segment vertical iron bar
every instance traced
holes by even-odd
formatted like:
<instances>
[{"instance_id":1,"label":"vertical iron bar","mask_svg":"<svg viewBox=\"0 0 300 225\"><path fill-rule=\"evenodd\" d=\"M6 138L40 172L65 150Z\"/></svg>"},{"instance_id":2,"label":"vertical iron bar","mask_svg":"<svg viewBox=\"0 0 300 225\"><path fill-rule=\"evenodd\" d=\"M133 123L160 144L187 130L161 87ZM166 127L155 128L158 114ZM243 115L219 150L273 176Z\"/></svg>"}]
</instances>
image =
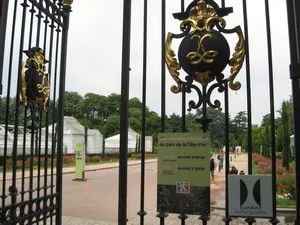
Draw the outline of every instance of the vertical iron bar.
<instances>
[{"instance_id":1,"label":"vertical iron bar","mask_svg":"<svg viewBox=\"0 0 300 225\"><path fill-rule=\"evenodd\" d=\"M276 160L275 139L275 119L274 110L275 112L274 105L274 94L273 73L273 66L272 61L273 63L272 54L272 46L270 22L269 7L269 1L265 0L265 7L266 21L267 35L268 57L269 79L270 104L271 126L271 134L272 156L272 189L273 213L273 217L269 222L276 225L276 224L280 222L276 217L276 164Z\"/></svg>"},{"instance_id":2,"label":"vertical iron bar","mask_svg":"<svg viewBox=\"0 0 300 225\"><path fill-rule=\"evenodd\" d=\"M185 225L185 222L188 217L185 213L181 213L178 217L181 221L181 225Z\"/></svg>"},{"instance_id":3,"label":"vertical iron bar","mask_svg":"<svg viewBox=\"0 0 300 225\"><path fill-rule=\"evenodd\" d=\"M27 127L26 118L27 112L27 108L25 105L24 114L24 127L23 140L23 144L22 161L22 170L21 190L20 195L21 193L21 199L22 203L24 201L25 187L25 173L26 151L26 139ZM21 212L21 216L23 216L24 215L22 211Z\"/></svg>"},{"instance_id":4,"label":"vertical iron bar","mask_svg":"<svg viewBox=\"0 0 300 225\"><path fill-rule=\"evenodd\" d=\"M11 216L12 214L12 220L14 221L16 217L16 206L15 206L17 199L18 191L16 185L16 163L17 159L18 141L18 137L19 133L18 128L19 124L20 98L19 100L20 92L20 76L22 68L22 64L20 63L19 63L18 67L17 80L16 100L14 120L14 137L13 144L12 159L13 163L12 176L12 187L11 185L10 190L12 209ZM27 1L25 0L24 1L22 5L23 6L22 17L21 31L20 40L18 61L20 62L21 61L23 52L23 45L25 33L26 10L27 5Z\"/></svg>"},{"instance_id":5,"label":"vertical iron bar","mask_svg":"<svg viewBox=\"0 0 300 225\"><path fill-rule=\"evenodd\" d=\"M139 210L138 214L140 217L140 225L144 225L144 216L147 214L144 209L145 184L145 146L146 124L146 89L147 67L147 20L148 16L147 12L148 6L148 1L144 0L144 17L143 38L143 77L142 98L142 127L141 148L141 180L140 201L140 212Z\"/></svg>"},{"instance_id":6,"label":"vertical iron bar","mask_svg":"<svg viewBox=\"0 0 300 225\"><path fill-rule=\"evenodd\" d=\"M166 113L165 108L165 102L166 98L165 89L166 84L165 73L165 43L166 23L166 0L162 0L162 8L161 28L161 71L161 132L165 132L165 117Z\"/></svg>"},{"instance_id":7,"label":"vertical iron bar","mask_svg":"<svg viewBox=\"0 0 300 225\"><path fill-rule=\"evenodd\" d=\"M6 25L7 21L7 14L8 10L9 0L3 1L1 0L0 7L0 53L1 51L0 58L0 95L2 95L2 86L3 68L3 63L5 48Z\"/></svg>"},{"instance_id":8,"label":"vertical iron bar","mask_svg":"<svg viewBox=\"0 0 300 225\"><path fill-rule=\"evenodd\" d=\"M222 0L222 8L225 8L225 0Z\"/></svg>"},{"instance_id":9,"label":"vertical iron bar","mask_svg":"<svg viewBox=\"0 0 300 225\"><path fill-rule=\"evenodd\" d=\"M41 19L43 16L41 14L41 10L40 7L37 15L38 20L37 25L37 32L36 43L36 47L41 47L39 46L40 44L40 35L41 23ZM42 7L42 1L44 0L39 0L39 3Z\"/></svg>"},{"instance_id":10,"label":"vertical iron bar","mask_svg":"<svg viewBox=\"0 0 300 225\"><path fill-rule=\"evenodd\" d=\"M44 168L43 191L43 200L40 202L43 202L43 208L40 210L44 210L43 219L43 224L46 225L46 217L47 213L45 209L47 202L47 192L48 186L47 188L48 168L48 164L47 166L48 160L48 145L49 125L49 112L46 112L45 121L46 121L45 130L45 138L44 157L44 163L43 170ZM50 75L51 77L51 60L52 56L53 38L53 29L51 29L50 32L50 39L49 52L50 50L49 57L49 62L48 66L49 78L51 80ZM46 14L46 17L44 21L45 25L44 43L44 47L43 47L45 55L45 59L46 58L47 46L47 36L48 26L49 20L48 22L48 17ZM50 95L49 98L47 105L48 111L49 109Z\"/></svg>"},{"instance_id":11,"label":"vertical iron bar","mask_svg":"<svg viewBox=\"0 0 300 225\"><path fill-rule=\"evenodd\" d=\"M246 1L247 0L243 0L243 15L244 25L245 41L246 61L245 59L246 67L246 75L247 95L247 117L248 121L247 121L248 151L248 174L252 176L252 116L251 95L251 82L250 75L251 77L250 70L250 57L249 48L248 27L247 5ZM253 224L256 220L250 217L245 220L248 224Z\"/></svg>"},{"instance_id":12,"label":"vertical iron bar","mask_svg":"<svg viewBox=\"0 0 300 225\"><path fill-rule=\"evenodd\" d=\"M246 70L247 90L247 109L248 127L247 125L248 131L248 174L251 175L252 173L252 116L251 97L251 89L250 70L250 62L248 36L248 24L247 9L246 0L243 0L243 11L244 25L245 39L246 61L245 59L246 65Z\"/></svg>"},{"instance_id":13,"label":"vertical iron bar","mask_svg":"<svg viewBox=\"0 0 300 225\"><path fill-rule=\"evenodd\" d=\"M224 95L225 115L225 216L222 220L224 221L226 225L229 225L233 218L229 217L229 199L228 192L229 194L228 187L229 189L228 184L229 164L229 120L229 104L228 89L228 85L227 80L224 84L225 88Z\"/></svg>"},{"instance_id":14,"label":"vertical iron bar","mask_svg":"<svg viewBox=\"0 0 300 225\"><path fill-rule=\"evenodd\" d=\"M66 70L67 50L68 38L69 22L69 18L71 10L71 6L67 4L62 6L65 13L63 17L64 26L62 31L61 54L60 61L61 59L60 66L60 70L59 91L58 114L58 118L57 122L58 126L57 154L57 164L56 181L57 187L56 185L57 198L56 221L56 225L62 225L62 177L63 155L63 151L64 117L64 96L65 90Z\"/></svg>"},{"instance_id":15,"label":"vertical iron bar","mask_svg":"<svg viewBox=\"0 0 300 225\"><path fill-rule=\"evenodd\" d=\"M186 97L185 86L186 85L182 84L182 132L186 132ZM185 10L185 1L183 0L181 0L181 12L184 12Z\"/></svg>"},{"instance_id":16,"label":"vertical iron bar","mask_svg":"<svg viewBox=\"0 0 300 225\"><path fill-rule=\"evenodd\" d=\"M3 160L3 165L2 178L3 182L2 187L2 196L1 194L2 202L2 207L6 206L5 205L5 199L7 198L6 191L6 179L7 163L6 165L7 159L7 155L8 131L9 115L10 95L11 87L12 71L13 53L14 49L15 31L16 18L17 8L17 2L15 2L14 6L13 21L11 35L10 50L9 55L10 53L9 61L8 78L6 102L5 123L4 147ZM0 70L2 71L2 66Z\"/></svg>"},{"instance_id":17,"label":"vertical iron bar","mask_svg":"<svg viewBox=\"0 0 300 225\"><path fill-rule=\"evenodd\" d=\"M30 155L29 160L30 158L29 173L29 188L28 192L29 196L29 205L28 203L29 209L29 214L32 214L32 207L33 191L33 164L34 146L34 142L35 128L34 130L35 124L35 119L31 118L31 134L30 151ZM30 110L31 115L35 115L35 110L31 109ZM32 223L32 218L31 216L28 220L29 223Z\"/></svg>"},{"instance_id":18,"label":"vertical iron bar","mask_svg":"<svg viewBox=\"0 0 300 225\"><path fill-rule=\"evenodd\" d=\"M56 95L58 79L58 63L59 52L60 34L61 30L59 25L55 26L54 21L52 21L51 28L53 31L55 28L56 36L55 54L54 59L55 57L54 64L54 75L53 84L54 82L53 89L54 93L53 94L53 111L51 116L53 121L51 129L52 133L52 142L50 158L50 192L52 196L54 192L54 173L55 159L57 159L55 149L56 151L57 145L58 147L57 140L57 134L58 122L57 118L58 112L56 112ZM52 225L54 220L53 218L54 212L52 209L50 212L50 225ZM62 10L62 4L58 2L59 10ZM52 203L53 198L51 198L49 203ZM56 0L54 0L54 3L56 3ZM51 63L52 59L50 62Z\"/></svg>"},{"instance_id":19,"label":"vertical iron bar","mask_svg":"<svg viewBox=\"0 0 300 225\"><path fill-rule=\"evenodd\" d=\"M296 225L300 224L300 201L298 201L300 194L300 120L299 116L300 112L300 73L300 55L299 57L300 49L300 45L299 41L300 35L300 6L298 1L286 1L287 6L288 26L289 31L290 57L291 64L290 67L290 78L292 81L292 86L294 114L294 131L295 153L296 175L296 217L294 223Z\"/></svg>"},{"instance_id":20,"label":"vertical iron bar","mask_svg":"<svg viewBox=\"0 0 300 225\"><path fill-rule=\"evenodd\" d=\"M126 225L127 221L127 167L128 143L128 112L129 90L129 81L130 59L130 42L131 20L131 0L124 0L123 11L123 29L122 52L122 67L121 90L121 96L120 119L120 148L119 171L119 194L118 217L118 225Z\"/></svg>"},{"instance_id":21,"label":"vertical iron bar","mask_svg":"<svg viewBox=\"0 0 300 225\"><path fill-rule=\"evenodd\" d=\"M186 85L182 84L182 132L186 132L186 97L185 86Z\"/></svg>"},{"instance_id":22,"label":"vertical iron bar","mask_svg":"<svg viewBox=\"0 0 300 225\"><path fill-rule=\"evenodd\" d=\"M29 36L28 49L30 49L32 44L32 40L33 26L33 20L35 11L34 6L32 3L32 7L29 11L31 14L30 23Z\"/></svg>"}]
</instances>

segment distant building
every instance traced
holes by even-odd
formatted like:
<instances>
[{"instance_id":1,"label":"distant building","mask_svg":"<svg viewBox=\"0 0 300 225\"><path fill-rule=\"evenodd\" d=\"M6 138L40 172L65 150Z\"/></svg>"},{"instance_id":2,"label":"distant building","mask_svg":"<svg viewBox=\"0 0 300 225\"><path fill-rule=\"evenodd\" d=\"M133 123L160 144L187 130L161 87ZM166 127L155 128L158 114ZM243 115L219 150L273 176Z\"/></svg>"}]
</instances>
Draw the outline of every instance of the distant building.
<instances>
[{"instance_id":1,"label":"distant building","mask_svg":"<svg viewBox=\"0 0 300 225\"><path fill-rule=\"evenodd\" d=\"M76 118L68 116L64 116L64 135L63 140L64 150L64 154L71 154L75 153L76 143L79 142L85 142L84 135L85 137L85 131L84 126L80 124ZM94 129L88 129L87 134L87 153L94 154L98 154L102 153L103 140L103 136L98 130ZM50 130L52 131L52 126L51 129L49 128L49 133L53 133Z\"/></svg>"},{"instance_id":2,"label":"distant building","mask_svg":"<svg viewBox=\"0 0 300 225\"><path fill-rule=\"evenodd\" d=\"M105 154L110 154L119 153L120 138L120 134L118 134L116 135L105 139ZM141 141L141 135L134 131L133 129L129 128L128 131L128 153L132 153L135 152L138 146L138 141ZM145 139L145 152L152 152L153 148L153 141L152 136L146 136Z\"/></svg>"}]
</instances>

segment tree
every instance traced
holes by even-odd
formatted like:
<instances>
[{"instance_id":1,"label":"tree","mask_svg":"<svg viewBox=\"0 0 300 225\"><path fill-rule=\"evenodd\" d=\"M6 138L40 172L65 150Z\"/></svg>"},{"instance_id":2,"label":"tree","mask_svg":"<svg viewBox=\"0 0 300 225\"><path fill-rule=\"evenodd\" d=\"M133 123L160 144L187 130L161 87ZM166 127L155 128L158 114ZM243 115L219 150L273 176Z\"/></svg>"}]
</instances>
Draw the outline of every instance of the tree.
<instances>
[{"instance_id":1,"label":"tree","mask_svg":"<svg viewBox=\"0 0 300 225\"><path fill-rule=\"evenodd\" d=\"M182 132L182 121L181 117L177 115L174 113L168 118L167 119L167 125L166 130L169 132Z\"/></svg>"},{"instance_id":2,"label":"tree","mask_svg":"<svg viewBox=\"0 0 300 225\"><path fill-rule=\"evenodd\" d=\"M64 115L67 116L72 116L76 118L78 118L80 115L80 107L79 105L83 98L79 93L75 92L70 92L66 91L64 95L65 99L64 110Z\"/></svg>"},{"instance_id":3,"label":"tree","mask_svg":"<svg viewBox=\"0 0 300 225\"><path fill-rule=\"evenodd\" d=\"M106 137L108 137L118 134L120 130L120 116L118 115L110 115L107 119L105 126L105 133Z\"/></svg>"},{"instance_id":4,"label":"tree","mask_svg":"<svg viewBox=\"0 0 300 225\"><path fill-rule=\"evenodd\" d=\"M87 93L84 97L84 99L80 102L80 106L82 114L86 117L90 117L88 118L93 119L104 121L107 118L108 114L106 105L107 101L106 100L106 96L104 96L92 93Z\"/></svg>"},{"instance_id":5,"label":"tree","mask_svg":"<svg viewBox=\"0 0 300 225\"><path fill-rule=\"evenodd\" d=\"M121 95L114 93L107 96L107 98L106 107L107 105L107 114L110 115L114 115L112 114L119 115L120 113L120 107L121 99Z\"/></svg>"},{"instance_id":6,"label":"tree","mask_svg":"<svg viewBox=\"0 0 300 225\"><path fill-rule=\"evenodd\" d=\"M0 97L0 124L4 124L5 122L5 115L6 113L5 114L6 108L6 101L4 97L2 97L4 98Z\"/></svg>"}]
</instances>

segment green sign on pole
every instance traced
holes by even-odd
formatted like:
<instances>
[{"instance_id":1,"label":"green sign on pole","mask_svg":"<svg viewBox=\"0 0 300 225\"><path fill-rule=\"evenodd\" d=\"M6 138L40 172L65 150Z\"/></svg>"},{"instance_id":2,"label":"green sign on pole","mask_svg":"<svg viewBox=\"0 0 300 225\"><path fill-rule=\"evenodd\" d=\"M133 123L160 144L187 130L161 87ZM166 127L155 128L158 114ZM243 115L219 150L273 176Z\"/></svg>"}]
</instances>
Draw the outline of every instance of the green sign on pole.
<instances>
[{"instance_id":1,"label":"green sign on pole","mask_svg":"<svg viewBox=\"0 0 300 225\"><path fill-rule=\"evenodd\" d=\"M85 158L84 143L82 142L77 142L76 145L76 160L75 177L74 181L85 181Z\"/></svg>"},{"instance_id":2,"label":"green sign on pole","mask_svg":"<svg viewBox=\"0 0 300 225\"><path fill-rule=\"evenodd\" d=\"M210 137L209 133L161 133L158 137L158 143L159 147L158 152L158 190L157 209L160 210L171 213L180 213L206 215L210 215L210 172L209 168L210 156Z\"/></svg>"}]
</instances>

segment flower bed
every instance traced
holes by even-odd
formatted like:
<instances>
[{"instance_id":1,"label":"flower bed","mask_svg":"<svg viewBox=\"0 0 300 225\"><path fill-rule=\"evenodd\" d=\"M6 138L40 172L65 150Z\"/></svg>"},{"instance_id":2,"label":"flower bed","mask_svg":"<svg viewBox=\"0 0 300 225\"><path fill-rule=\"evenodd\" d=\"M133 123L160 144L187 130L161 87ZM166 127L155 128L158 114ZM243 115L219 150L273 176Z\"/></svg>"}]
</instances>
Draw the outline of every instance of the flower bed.
<instances>
[{"instance_id":1,"label":"flower bed","mask_svg":"<svg viewBox=\"0 0 300 225\"><path fill-rule=\"evenodd\" d=\"M282 199L296 200L295 199L295 166L291 167L289 171L287 171L285 167L282 166L282 159L277 158L276 161L276 186L277 198ZM253 157L253 163L257 165L257 168L258 174L272 174L272 160L254 152Z\"/></svg>"}]
</instances>

